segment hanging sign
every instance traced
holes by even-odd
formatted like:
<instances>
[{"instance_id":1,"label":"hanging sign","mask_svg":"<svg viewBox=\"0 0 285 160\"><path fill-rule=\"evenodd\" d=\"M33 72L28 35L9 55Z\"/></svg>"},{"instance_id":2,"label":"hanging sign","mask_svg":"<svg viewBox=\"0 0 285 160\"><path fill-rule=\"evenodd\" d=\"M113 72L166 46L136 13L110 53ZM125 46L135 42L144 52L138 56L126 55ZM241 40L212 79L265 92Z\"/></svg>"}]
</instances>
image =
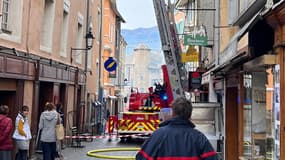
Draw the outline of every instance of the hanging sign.
<instances>
[{"instance_id":1,"label":"hanging sign","mask_svg":"<svg viewBox=\"0 0 285 160\"><path fill-rule=\"evenodd\" d=\"M206 30L205 26L201 25L202 26L195 26L190 28L189 33L185 34L184 37L184 45L202 46L207 46L207 37Z\"/></svg>"},{"instance_id":2,"label":"hanging sign","mask_svg":"<svg viewBox=\"0 0 285 160\"><path fill-rule=\"evenodd\" d=\"M115 71L117 66L115 59L112 58L114 57L109 57L104 63L104 68L109 72Z\"/></svg>"},{"instance_id":3,"label":"hanging sign","mask_svg":"<svg viewBox=\"0 0 285 160\"><path fill-rule=\"evenodd\" d=\"M189 46L188 51L187 49L187 53L182 53L181 56L181 62L185 63L186 62L198 62L199 60L199 54L196 49L192 46Z\"/></svg>"},{"instance_id":4,"label":"hanging sign","mask_svg":"<svg viewBox=\"0 0 285 160\"><path fill-rule=\"evenodd\" d=\"M196 89L197 89L199 90L201 86L202 78L202 73L200 72L189 72L189 90L192 91Z\"/></svg>"}]
</instances>

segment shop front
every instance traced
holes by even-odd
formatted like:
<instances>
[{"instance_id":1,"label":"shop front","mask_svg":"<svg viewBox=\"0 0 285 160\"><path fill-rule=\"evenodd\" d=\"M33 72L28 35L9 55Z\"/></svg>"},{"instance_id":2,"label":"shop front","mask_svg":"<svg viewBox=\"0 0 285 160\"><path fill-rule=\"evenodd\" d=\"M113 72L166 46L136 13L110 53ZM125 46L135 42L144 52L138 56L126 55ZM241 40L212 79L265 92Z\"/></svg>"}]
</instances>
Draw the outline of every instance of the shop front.
<instances>
[{"instance_id":1,"label":"shop front","mask_svg":"<svg viewBox=\"0 0 285 160\"><path fill-rule=\"evenodd\" d=\"M240 159L275 160L280 159L280 88L280 66L276 62L276 55L263 55L243 64L243 73L241 73L240 96L239 108L241 108L239 113L241 130L239 132L239 136L242 143L239 144L242 152L239 157Z\"/></svg>"},{"instance_id":2,"label":"shop front","mask_svg":"<svg viewBox=\"0 0 285 160\"><path fill-rule=\"evenodd\" d=\"M274 39L273 52L276 56L276 64L274 67L274 93L273 106L275 114L273 126L275 130L273 137L275 138L274 144L274 149L276 149L276 154L280 153L279 158L276 159L285 159L285 129L284 131L285 125L285 109L284 105L285 101L285 17L285 1L276 1L274 5L270 11L265 16L266 20L274 30Z\"/></svg>"}]
</instances>

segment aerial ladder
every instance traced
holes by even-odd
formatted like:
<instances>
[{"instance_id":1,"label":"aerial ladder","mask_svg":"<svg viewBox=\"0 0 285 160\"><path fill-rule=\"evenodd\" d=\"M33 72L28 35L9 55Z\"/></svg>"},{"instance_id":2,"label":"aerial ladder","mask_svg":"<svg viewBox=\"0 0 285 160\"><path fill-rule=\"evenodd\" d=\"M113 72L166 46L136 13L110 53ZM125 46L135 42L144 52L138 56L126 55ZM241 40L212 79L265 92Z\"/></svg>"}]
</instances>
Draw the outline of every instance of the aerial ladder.
<instances>
[{"instance_id":1,"label":"aerial ladder","mask_svg":"<svg viewBox=\"0 0 285 160\"><path fill-rule=\"evenodd\" d=\"M181 63L181 55L180 57L181 50L177 35L176 34L176 29L173 16L171 13L166 10L166 5L164 0L153 0L156 17L160 35L161 38L162 48L164 54L165 60L166 65L167 63L167 69L169 80L171 87L172 91L172 95L174 99L179 96L185 96L185 91L188 85L187 77L187 73L183 63Z\"/></svg>"},{"instance_id":2,"label":"aerial ladder","mask_svg":"<svg viewBox=\"0 0 285 160\"><path fill-rule=\"evenodd\" d=\"M163 53L165 58L165 61L167 68L171 91L174 99L178 96L186 96L186 98L190 98L185 94L188 89L188 78L186 69L181 61L181 56L182 50L178 38L175 24L174 15L174 5L170 3L170 1L166 4L165 0L153 0L155 14L156 14L157 23L160 35ZM223 137L224 133L223 128L224 123L223 120L223 111L220 103L210 102L192 102L193 107L192 120L196 126L196 128L205 134L208 138L216 150L220 152L220 156L223 157Z\"/></svg>"}]
</instances>

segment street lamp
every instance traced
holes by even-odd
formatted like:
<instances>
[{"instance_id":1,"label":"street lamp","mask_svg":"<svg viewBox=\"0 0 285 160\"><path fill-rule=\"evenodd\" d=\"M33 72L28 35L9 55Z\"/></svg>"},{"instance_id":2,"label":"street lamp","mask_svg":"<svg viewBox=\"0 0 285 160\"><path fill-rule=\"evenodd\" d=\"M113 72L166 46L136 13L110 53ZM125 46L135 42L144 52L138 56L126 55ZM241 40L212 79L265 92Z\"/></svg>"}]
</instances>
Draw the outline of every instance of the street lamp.
<instances>
[{"instance_id":1,"label":"street lamp","mask_svg":"<svg viewBox=\"0 0 285 160\"><path fill-rule=\"evenodd\" d=\"M93 46L93 42L95 37L93 35L91 27L90 26L88 33L87 32L85 37L86 41L86 48L72 48L71 46L71 64L73 61L73 57L72 59L73 55L72 54L74 50L86 50L84 51L90 50ZM85 55L86 57L88 56L86 55ZM85 63L87 63L86 61Z\"/></svg>"},{"instance_id":2,"label":"street lamp","mask_svg":"<svg viewBox=\"0 0 285 160\"><path fill-rule=\"evenodd\" d=\"M87 50L91 49L93 46L94 38L93 34L91 30L91 27L90 27L88 32L85 37L87 40Z\"/></svg>"}]
</instances>

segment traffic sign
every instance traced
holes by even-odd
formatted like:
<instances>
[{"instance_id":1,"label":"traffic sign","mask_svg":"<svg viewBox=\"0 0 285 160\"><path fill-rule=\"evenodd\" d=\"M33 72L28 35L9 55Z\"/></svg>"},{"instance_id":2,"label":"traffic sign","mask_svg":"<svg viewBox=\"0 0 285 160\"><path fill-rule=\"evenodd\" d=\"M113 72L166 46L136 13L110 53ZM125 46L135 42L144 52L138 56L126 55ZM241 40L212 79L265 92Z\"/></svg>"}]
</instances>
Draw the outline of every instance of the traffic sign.
<instances>
[{"instance_id":1,"label":"traffic sign","mask_svg":"<svg viewBox=\"0 0 285 160\"><path fill-rule=\"evenodd\" d=\"M113 60L113 57L109 57L104 63L104 67L108 72L112 72L112 71L116 70L117 64L114 58Z\"/></svg>"}]
</instances>

